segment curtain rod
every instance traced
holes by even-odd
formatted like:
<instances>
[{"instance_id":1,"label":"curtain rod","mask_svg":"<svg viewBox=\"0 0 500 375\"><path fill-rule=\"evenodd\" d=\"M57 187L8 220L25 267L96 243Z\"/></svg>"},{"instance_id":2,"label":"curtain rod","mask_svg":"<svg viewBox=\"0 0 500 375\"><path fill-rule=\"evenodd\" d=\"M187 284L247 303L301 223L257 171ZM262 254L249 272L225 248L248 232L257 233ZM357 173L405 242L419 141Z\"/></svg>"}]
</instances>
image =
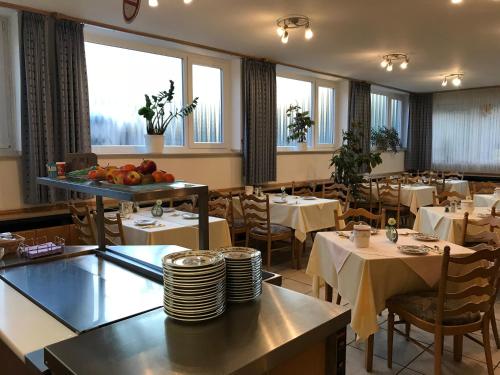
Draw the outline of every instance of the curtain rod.
<instances>
[{"instance_id":1,"label":"curtain rod","mask_svg":"<svg viewBox=\"0 0 500 375\"><path fill-rule=\"evenodd\" d=\"M211 51L241 58L245 58L261 60L291 68L309 71L309 72L352 81L360 81L386 88L403 92L410 94L410 91L373 82L321 71L301 66L266 58L252 56L211 46L204 45L197 43L174 38L146 32L139 31L92 20L75 17L56 12L50 12L31 7L0 1L0 7L12 9L19 11L25 11L53 17L60 20L66 20L89 25L140 36L164 41Z\"/></svg>"}]
</instances>

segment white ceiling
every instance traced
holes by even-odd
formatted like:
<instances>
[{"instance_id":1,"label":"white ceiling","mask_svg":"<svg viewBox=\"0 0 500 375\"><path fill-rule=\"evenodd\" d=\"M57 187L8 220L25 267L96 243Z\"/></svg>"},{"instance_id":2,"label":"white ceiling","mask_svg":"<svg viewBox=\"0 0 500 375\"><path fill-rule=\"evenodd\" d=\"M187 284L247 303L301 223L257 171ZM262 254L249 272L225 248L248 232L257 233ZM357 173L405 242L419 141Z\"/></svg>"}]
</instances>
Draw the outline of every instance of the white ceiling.
<instances>
[{"instance_id":1,"label":"white ceiling","mask_svg":"<svg viewBox=\"0 0 500 375\"><path fill-rule=\"evenodd\" d=\"M160 0L159 8L150 8L146 0L142 0L142 8L136 20L128 26L124 23L121 13L122 0L12 0L19 4L94 20L246 54L294 64L325 72L366 80L415 92L438 91L442 89L440 83L444 74L459 72L465 73L463 88L500 85L500 0L465 0L459 5L453 5L450 0L195 0L186 6L182 0ZM304 41L303 32L292 32L287 45L281 43L276 33L275 22L276 18L293 13L305 14L311 18L315 37L310 41ZM406 72L396 67L392 73L385 72L379 65L382 55L393 52L409 53L411 61Z\"/></svg>"}]
</instances>

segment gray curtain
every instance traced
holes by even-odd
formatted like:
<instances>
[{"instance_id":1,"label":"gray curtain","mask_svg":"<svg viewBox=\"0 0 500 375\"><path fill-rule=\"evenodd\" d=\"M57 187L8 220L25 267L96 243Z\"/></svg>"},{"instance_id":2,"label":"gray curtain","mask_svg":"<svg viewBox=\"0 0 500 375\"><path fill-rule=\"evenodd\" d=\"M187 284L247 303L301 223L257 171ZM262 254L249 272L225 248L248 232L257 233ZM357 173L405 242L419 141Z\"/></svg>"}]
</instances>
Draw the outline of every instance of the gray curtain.
<instances>
[{"instance_id":1,"label":"gray curtain","mask_svg":"<svg viewBox=\"0 0 500 375\"><path fill-rule=\"evenodd\" d=\"M408 133L407 150L405 156L405 170L417 170L422 171L431 169L432 155L432 124L433 94L411 94L409 98L409 120Z\"/></svg>"},{"instance_id":2,"label":"gray curtain","mask_svg":"<svg viewBox=\"0 0 500 375\"><path fill-rule=\"evenodd\" d=\"M276 91L276 64L250 59L242 59L242 83L244 136L243 143L243 171L245 183L249 185L257 185L276 180L276 158L277 136Z\"/></svg>"},{"instance_id":3,"label":"gray curtain","mask_svg":"<svg viewBox=\"0 0 500 375\"><path fill-rule=\"evenodd\" d=\"M350 81L349 102L349 106L348 129L352 129L354 123L359 125L359 134L362 139L363 147L363 152L370 152L371 118L371 85L365 82L355 81Z\"/></svg>"},{"instance_id":4,"label":"gray curtain","mask_svg":"<svg viewBox=\"0 0 500 375\"><path fill-rule=\"evenodd\" d=\"M31 204L45 203L67 199L67 193L60 191L56 191L37 185L35 178L46 175L46 163L50 161L62 161L68 152L90 152L90 132L88 95L83 33L83 26L69 21L56 21L50 17L23 11L21 18L21 75L22 97L22 124L21 128L22 140L23 184L24 202Z\"/></svg>"}]
</instances>

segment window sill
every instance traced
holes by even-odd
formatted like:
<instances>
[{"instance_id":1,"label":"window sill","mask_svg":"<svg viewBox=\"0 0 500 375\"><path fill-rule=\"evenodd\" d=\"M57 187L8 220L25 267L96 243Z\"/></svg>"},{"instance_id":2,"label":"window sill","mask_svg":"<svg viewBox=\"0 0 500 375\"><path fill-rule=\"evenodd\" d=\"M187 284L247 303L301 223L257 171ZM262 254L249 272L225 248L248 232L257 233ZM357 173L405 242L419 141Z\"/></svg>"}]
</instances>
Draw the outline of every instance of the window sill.
<instances>
[{"instance_id":1,"label":"window sill","mask_svg":"<svg viewBox=\"0 0 500 375\"><path fill-rule=\"evenodd\" d=\"M146 158L157 159L180 158L187 158L226 157L236 157L241 156L241 151L235 150L215 150L208 152L205 150L201 150L193 152L192 150L188 152L181 152L169 151L162 153L150 153L142 152L144 153L122 152L101 152L98 150L92 150L99 158L121 159Z\"/></svg>"},{"instance_id":2,"label":"window sill","mask_svg":"<svg viewBox=\"0 0 500 375\"><path fill-rule=\"evenodd\" d=\"M286 150L278 150L277 153L279 155L287 155L308 154L332 154L334 150L333 148L331 149L318 149L314 150L314 149L302 151L303 150L292 150L294 149Z\"/></svg>"}]
</instances>

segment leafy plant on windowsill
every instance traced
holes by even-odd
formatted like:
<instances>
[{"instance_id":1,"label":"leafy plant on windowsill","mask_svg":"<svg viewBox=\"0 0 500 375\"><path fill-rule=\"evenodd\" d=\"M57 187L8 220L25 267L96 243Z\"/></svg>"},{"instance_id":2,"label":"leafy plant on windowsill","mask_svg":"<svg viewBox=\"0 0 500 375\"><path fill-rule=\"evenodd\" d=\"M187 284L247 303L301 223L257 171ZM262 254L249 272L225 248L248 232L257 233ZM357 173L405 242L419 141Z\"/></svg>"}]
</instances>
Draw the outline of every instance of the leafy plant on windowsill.
<instances>
[{"instance_id":1,"label":"leafy plant on windowsill","mask_svg":"<svg viewBox=\"0 0 500 375\"><path fill-rule=\"evenodd\" d=\"M389 150L394 153L397 153L400 146L401 142L399 135L396 129L392 128L380 127L372 129L371 134L371 144L379 151L385 152Z\"/></svg>"},{"instance_id":2,"label":"leafy plant on windowsill","mask_svg":"<svg viewBox=\"0 0 500 375\"><path fill-rule=\"evenodd\" d=\"M165 109L166 105L171 103L174 97L174 82L170 79L170 87L168 91L162 91L157 95L145 95L146 104L138 110L138 114L146 119L146 132L150 135L163 135L171 122L173 120L179 117L183 118L193 113L198 103L198 97L195 98L192 103L185 106L179 109L175 109L174 112Z\"/></svg>"},{"instance_id":3,"label":"leafy plant on windowsill","mask_svg":"<svg viewBox=\"0 0 500 375\"><path fill-rule=\"evenodd\" d=\"M311 118L308 111L301 112L301 107L297 105L290 105L286 112L286 116L291 120L288 126L288 130L289 134L287 138L288 142L292 141L296 141L300 143L305 143L307 139L307 132L315 123Z\"/></svg>"},{"instance_id":4,"label":"leafy plant on windowsill","mask_svg":"<svg viewBox=\"0 0 500 375\"><path fill-rule=\"evenodd\" d=\"M336 171L332 172L331 178L337 183L340 183L351 187L355 196L357 195L356 185L361 183L363 179L362 173L366 172L370 173L374 167L382 163L381 153L373 151L364 152L363 147L363 132L362 125L357 123L353 123L350 130L342 132L343 139L342 146L334 151L330 163L330 167L334 166Z\"/></svg>"}]
</instances>

